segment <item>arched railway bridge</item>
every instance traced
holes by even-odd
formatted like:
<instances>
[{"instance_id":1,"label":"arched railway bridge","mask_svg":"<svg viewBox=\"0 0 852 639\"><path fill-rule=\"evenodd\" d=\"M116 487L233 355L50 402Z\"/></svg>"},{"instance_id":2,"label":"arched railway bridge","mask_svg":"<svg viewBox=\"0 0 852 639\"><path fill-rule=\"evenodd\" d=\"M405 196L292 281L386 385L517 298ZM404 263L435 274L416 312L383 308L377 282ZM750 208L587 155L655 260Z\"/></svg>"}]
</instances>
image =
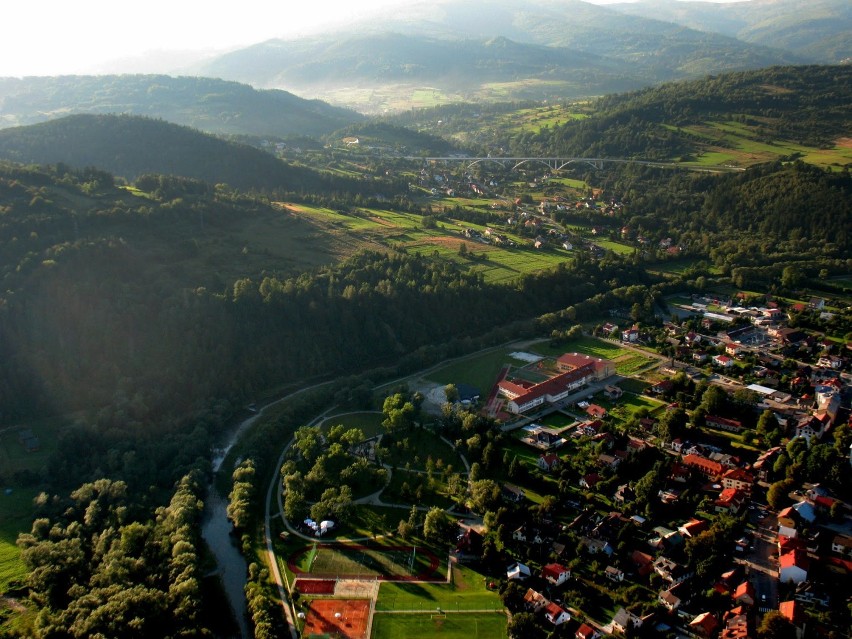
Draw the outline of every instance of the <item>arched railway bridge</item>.
<instances>
[{"instance_id":1,"label":"arched railway bridge","mask_svg":"<svg viewBox=\"0 0 852 639\"><path fill-rule=\"evenodd\" d=\"M682 168L691 170L715 172L724 171L741 171L745 169L738 167L699 167L670 162L665 162L620 158L555 157L509 157L497 156L475 157L453 156L404 156L408 160L416 160L427 162L466 163L466 168L471 168L476 165L486 163L495 163L514 171L526 164L544 164L555 172L559 171L573 164L586 164L596 169L602 169L605 163L620 164L635 164L647 166L666 168Z\"/></svg>"}]
</instances>

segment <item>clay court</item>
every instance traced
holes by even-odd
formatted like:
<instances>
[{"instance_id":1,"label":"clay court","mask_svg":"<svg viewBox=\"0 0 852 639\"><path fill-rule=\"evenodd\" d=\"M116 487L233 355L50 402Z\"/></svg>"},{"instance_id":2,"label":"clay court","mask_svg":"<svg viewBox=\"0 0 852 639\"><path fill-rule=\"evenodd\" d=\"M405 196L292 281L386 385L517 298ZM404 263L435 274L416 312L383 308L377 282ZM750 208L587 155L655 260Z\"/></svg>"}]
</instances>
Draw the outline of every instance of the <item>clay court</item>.
<instances>
[{"instance_id":1,"label":"clay court","mask_svg":"<svg viewBox=\"0 0 852 639\"><path fill-rule=\"evenodd\" d=\"M297 579L293 588L303 594L324 595L333 595L335 591L336 580Z\"/></svg>"},{"instance_id":2,"label":"clay court","mask_svg":"<svg viewBox=\"0 0 852 639\"><path fill-rule=\"evenodd\" d=\"M336 639L367 639L367 631L370 606L370 600L324 599L312 601L306 616L302 637L328 637Z\"/></svg>"}]
</instances>

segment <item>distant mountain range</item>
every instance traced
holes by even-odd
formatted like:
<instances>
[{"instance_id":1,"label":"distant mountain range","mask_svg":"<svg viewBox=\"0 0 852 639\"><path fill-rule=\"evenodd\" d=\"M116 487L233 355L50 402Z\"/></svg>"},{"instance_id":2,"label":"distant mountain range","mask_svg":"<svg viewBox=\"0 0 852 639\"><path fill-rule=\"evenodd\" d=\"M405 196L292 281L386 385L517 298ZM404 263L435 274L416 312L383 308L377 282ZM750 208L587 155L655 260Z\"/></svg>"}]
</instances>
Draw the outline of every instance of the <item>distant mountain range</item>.
<instances>
[{"instance_id":1,"label":"distant mountain range","mask_svg":"<svg viewBox=\"0 0 852 639\"><path fill-rule=\"evenodd\" d=\"M852 62L852 4L847 0L753 0L746 2L721 3L713 2L659 0L639 0L638 2L610 5L611 9L630 15L667 21L703 31L713 32L733 37L748 43L774 47L824 63Z\"/></svg>"},{"instance_id":2,"label":"distant mountain range","mask_svg":"<svg viewBox=\"0 0 852 639\"><path fill-rule=\"evenodd\" d=\"M735 14L728 4L650 0L635 5L601 6L577 0L452 0L427 5L416 3L381 18L364 17L345 32L292 40L270 40L211 59L193 68L193 72L245 82L261 87L279 87L353 106L366 112L422 105L416 93L424 88L434 91L436 101L572 98L633 89L675 79L691 78L719 72L812 62L833 63L844 59L851 40L849 10L843 0L816 0L818 19L805 0L757 0L734 5L749 5Z\"/></svg>"},{"instance_id":3,"label":"distant mountain range","mask_svg":"<svg viewBox=\"0 0 852 639\"><path fill-rule=\"evenodd\" d=\"M79 76L0 78L0 128L31 124L75 113L100 114L130 114L163 119L216 134L249 135L265 137L320 136L362 120L363 116L353 111L332 106L319 100L305 100L285 91L275 90L258 90L236 82L200 77L173 77L162 75L110 75L104 76Z\"/></svg>"}]
</instances>

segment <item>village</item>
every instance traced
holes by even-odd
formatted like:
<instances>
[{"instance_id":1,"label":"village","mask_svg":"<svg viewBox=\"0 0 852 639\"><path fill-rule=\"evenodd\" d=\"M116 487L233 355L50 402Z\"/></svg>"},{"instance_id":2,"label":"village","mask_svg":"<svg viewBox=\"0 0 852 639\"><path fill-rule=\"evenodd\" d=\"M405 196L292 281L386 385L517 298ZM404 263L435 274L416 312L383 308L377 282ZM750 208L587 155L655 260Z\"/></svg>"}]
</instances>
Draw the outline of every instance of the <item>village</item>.
<instances>
[{"instance_id":1,"label":"village","mask_svg":"<svg viewBox=\"0 0 852 639\"><path fill-rule=\"evenodd\" d=\"M627 419L612 414L626 395L637 392L636 380L618 375L612 361L569 352L554 359L550 376L535 378L545 368L536 356L517 369L504 369L486 409L537 453L533 475L558 478L558 503L539 503L539 515L507 533L506 545L517 560L507 570L508 591L523 600L514 607L534 614L551 626L569 623L577 639L589 639L608 634L631 636L649 626L658 633L731 639L754 636L762 619L775 610L802 638L806 623L805 608L816 611L845 605L852 563L852 521L847 503L820 481L794 467L821 463L809 457L821 446L837 446L847 459L833 485L848 485L852 451L848 420L849 355L843 346L787 326L788 312L775 303L749 308L704 298L679 307L681 322L665 321L660 340L669 356L655 373L659 381L646 384L641 394L665 402L662 410L639 410ZM649 331L633 323L622 329L612 321L601 326L598 333L632 347L655 342ZM455 551L460 558L478 554L483 538L469 527ZM515 503L526 500L523 482L503 483L503 499ZM824 300L813 299L808 306L825 319ZM566 426L553 427L554 416L565 416ZM824 467L817 478L827 480L832 470ZM819 628L809 627L807 636L821 636Z\"/></svg>"}]
</instances>

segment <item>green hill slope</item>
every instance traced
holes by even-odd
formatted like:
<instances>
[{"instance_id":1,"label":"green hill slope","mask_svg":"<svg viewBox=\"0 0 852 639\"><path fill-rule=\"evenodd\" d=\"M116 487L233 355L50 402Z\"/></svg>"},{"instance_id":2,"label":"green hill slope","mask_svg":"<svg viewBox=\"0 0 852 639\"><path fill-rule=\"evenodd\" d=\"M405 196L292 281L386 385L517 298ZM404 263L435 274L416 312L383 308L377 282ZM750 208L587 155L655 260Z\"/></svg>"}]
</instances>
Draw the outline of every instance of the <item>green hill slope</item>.
<instances>
[{"instance_id":1,"label":"green hill slope","mask_svg":"<svg viewBox=\"0 0 852 639\"><path fill-rule=\"evenodd\" d=\"M77 167L94 166L131 180L148 173L174 175L202 180L211 184L224 183L243 190L256 189L300 190L315 188L332 188L330 180L311 170L287 164L269 154L249 146L228 141L185 127L158 120L126 115L74 115L30 126L0 130L0 158L21 163L53 164L62 163ZM354 188L354 181L341 180L337 187Z\"/></svg>"},{"instance_id":2,"label":"green hill slope","mask_svg":"<svg viewBox=\"0 0 852 639\"><path fill-rule=\"evenodd\" d=\"M548 155L575 155L591 157L630 157L665 160L708 152L728 152L733 164L748 164L820 149L837 152L833 159L816 164L849 163L848 139L852 133L852 66L822 67L784 67L721 75L693 81L672 83L638 92L604 97L595 104L590 117L515 138L515 152Z\"/></svg>"}]
</instances>

